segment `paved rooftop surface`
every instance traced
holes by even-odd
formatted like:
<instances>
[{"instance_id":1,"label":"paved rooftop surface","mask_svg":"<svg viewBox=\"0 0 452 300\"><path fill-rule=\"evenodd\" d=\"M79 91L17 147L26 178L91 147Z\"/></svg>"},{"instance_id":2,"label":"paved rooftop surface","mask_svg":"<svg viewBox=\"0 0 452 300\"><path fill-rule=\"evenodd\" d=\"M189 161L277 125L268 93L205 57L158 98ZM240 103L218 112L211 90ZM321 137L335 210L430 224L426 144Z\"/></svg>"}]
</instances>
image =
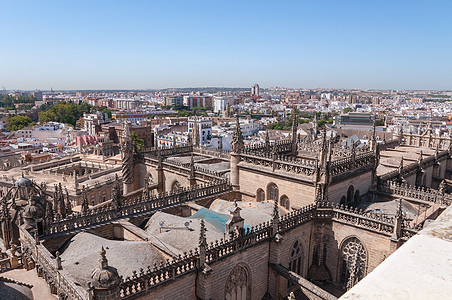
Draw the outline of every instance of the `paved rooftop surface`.
<instances>
[{"instance_id":1,"label":"paved rooftop surface","mask_svg":"<svg viewBox=\"0 0 452 300\"><path fill-rule=\"evenodd\" d=\"M28 271L24 269L14 269L1 274L2 277L13 279L23 283L33 285L32 292L35 300L44 300L59 299L56 295L51 294L50 289L47 285L44 279L37 276L36 269L31 269L33 270Z\"/></svg>"}]
</instances>

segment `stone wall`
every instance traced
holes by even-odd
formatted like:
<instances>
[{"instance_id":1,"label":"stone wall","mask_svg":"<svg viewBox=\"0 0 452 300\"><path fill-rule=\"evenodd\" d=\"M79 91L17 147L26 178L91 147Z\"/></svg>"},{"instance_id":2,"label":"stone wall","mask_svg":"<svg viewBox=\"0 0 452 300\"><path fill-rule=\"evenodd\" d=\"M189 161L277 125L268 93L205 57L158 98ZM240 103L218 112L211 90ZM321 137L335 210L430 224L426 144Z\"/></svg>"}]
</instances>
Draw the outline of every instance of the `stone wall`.
<instances>
[{"instance_id":1,"label":"stone wall","mask_svg":"<svg viewBox=\"0 0 452 300\"><path fill-rule=\"evenodd\" d=\"M339 222L335 221L332 224L332 228L333 236L330 237L327 250L327 258L326 262L328 267L331 272L332 278L335 283L339 282L340 277L341 255L340 257L341 248L346 240L351 237L357 237L365 247L367 252L367 263L366 274L370 272L392 253L390 237L387 235L381 234Z\"/></svg>"},{"instance_id":2,"label":"stone wall","mask_svg":"<svg viewBox=\"0 0 452 300\"><path fill-rule=\"evenodd\" d=\"M265 193L265 199L268 200L268 193L267 189L270 184L273 183L277 185L279 192L279 198L284 195L288 197L291 207L299 208L315 202L315 189L313 184L305 183L295 179L291 180L284 178L282 178L276 174L272 176L266 174L258 171L256 165L256 171L242 168L239 167L240 190L242 194L246 194L243 200L256 200L256 194L258 189L262 189Z\"/></svg>"},{"instance_id":3,"label":"stone wall","mask_svg":"<svg viewBox=\"0 0 452 300\"><path fill-rule=\"evenodd\" d=\"M356 177L351 177L347 179L332 185L328 186L328 201L336 203L339 203L342 196L346 196L344 197L347 198L347 194L349 187L353 185L355 193L358 189L361 196L368 192L371 185L372 180L372 176L371 172L368 172Z\"/></svg>"}]
</instances>

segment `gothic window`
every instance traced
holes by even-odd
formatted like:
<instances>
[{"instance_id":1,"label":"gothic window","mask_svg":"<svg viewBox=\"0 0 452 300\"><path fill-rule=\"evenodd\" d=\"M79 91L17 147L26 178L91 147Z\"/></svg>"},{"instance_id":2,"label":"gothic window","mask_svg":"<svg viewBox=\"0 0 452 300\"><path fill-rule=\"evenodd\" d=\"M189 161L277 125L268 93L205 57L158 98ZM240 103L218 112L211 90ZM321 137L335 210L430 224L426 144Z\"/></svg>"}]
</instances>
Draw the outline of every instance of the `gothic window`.
<instances>
[{"instance_id":1,"label":"gothic window","mask_svg":"<svg viewBox=\"0 0 452 300\"><path fill-rule=\"evenodd\" d=\"M341 251L341 268L340 281L343 286L347 288L347 290L354 286L355 284L365 276L367 261L367 254L366 250L360 240L354 237L353 237L346 240L343 244Z\"/></svg>"},{"instance_id":2,"label":"gothic window","mask_svg":"<svg viewBox=\"0 0 452 300\"><path fill-rule=\"evenodd\" d=\"M248 273L245 267L240 265L237 265L230 274L225 287L225 300L247 300L251 296L248 290L249 288L249 282Z\"/></svg>"},{"instance_id":3,"label":"gothic window","mask_svg":"<svg viewBox=\"0 0 452 300\"><path fill-rule=\"evenodd\" d=\"M301 245L298 240L296 241L293 246L292 250L291 251L289 266L289 270L294 272L300 275L302 275L303 270L302 263L302 259L303 253Z\"/></svg>"},{"instance_id":4,"label":"gothic window","mask_svg":"<svg viewBox=\"0 0 452 300\"><path fill-rule=\"evenodd\" d=\"M349 204L353 201L354 195L354 189L353 185L350 185L347 192L347 204Z\"/></svg>"},{"instance_id":5,"label":"gothic window","mask_svg":"<svg viewBox=\"0 0 452 300\"><path fill-rule=\"evenodd\" d=\"M260 202L265 201L265 193L262 189L258 189L256 195L256 201Z\"/></svg>"},{"instance_id":6,"label":"gothic window","mask_svg":"<svg viewBox=\"0 0 452 300\"><path fill-rule=\"evenodd\" d=\"M171 187L171 191L174 191L172 192L176 191L181 188L180 183L176 180L172 183Z\"/></svg>"},{"instance_id":7,"label":"gothic window","mask_svg":"<svg viewBox=\"0 0 452 300\"><path fill-rule=\"evenodd\" d=\"M267 188L267 199L270 200L277 201L279 197L279 191L277 185L273 183L270 183Z\"/></svg>"},{"instance_id":8,"label":"gothic window","mask_svg":"<svg viewBox=\"0 0 452 300\"><path fill-rule=\"evenodd\" d=\"M282 195L284 196L281 196L280 201L280 205L288 210L290 209L290 202L287 196L286 195Z\"/></svg>"},{"instance_id":9,"label":"gothic window","mask_svg":"<svg viewBox=\"0 0 452 300\"><path fill-rule=\"evenodd\" d=\"M342 205L346 205L346 197L343 195L340 200L340 204Z\"/></svg>"}]
</instances>

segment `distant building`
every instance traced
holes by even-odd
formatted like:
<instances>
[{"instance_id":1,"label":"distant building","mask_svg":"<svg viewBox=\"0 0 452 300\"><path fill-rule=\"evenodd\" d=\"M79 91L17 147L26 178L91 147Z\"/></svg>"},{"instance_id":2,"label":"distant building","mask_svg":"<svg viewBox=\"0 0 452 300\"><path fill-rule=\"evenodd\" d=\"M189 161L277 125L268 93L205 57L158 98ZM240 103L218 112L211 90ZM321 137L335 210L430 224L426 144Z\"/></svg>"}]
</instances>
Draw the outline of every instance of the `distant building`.
<instances>
[{"instance_id":1,"label":"distant building","mask_svg":"<svg viewBox=\"0 0 452 300\"><path fill-rule=\"evenodd\" d=\"M134 99L130 99L116 98L118 99L113 99L115 109L126 109L131 110L129 109L134 109L140 106L141 103L140 100Z\"/></svg>"},{"instance_id":2,"label":"distant building","mask_svg":"<svg viewBox=\"0 0 452 300\"><path fill-rule=\"evenodd\" d=\"M122 123L126 121L130 121L134 124L137 124L147 119L153 118L176 117L178 112L169 110L138 110L134 111L129 111L113 112L111 117L117 120L115 121Z\"/></svg>"},{"instance_id":3,"label":"distant building","mask_svg":"<svg viewBox=\"0 0 452 300\"><path fill-rule=\"evenodd\" d=\"M258 84L254 84L251 89L251 95L254 96L258 96L256 97L260 96L260 88Z\"/></svg>"},{"instance_id":4,"label":"distant building","mask_svg":"<svg viewBox=\"0 0 452 300\"><path fill-rule=\"evenodd\" d=\"M100 132L100 125L109 122L108 114L98 111L97 112L92 114L88 114L84 113L83 118L83 129L88 132L89 135L95 135L99 130Z\"/></svg>"},{"instance_id":5,"label":"distant building","mask_svg":"<svg viewBox=\"0 0 452 300\"><path fill-rule=\"evenodd\" d=\"M166 106L170 106L173 108L178 108L183 106L184 98L183 96L166 96L165 99L165 104Z\"/></svg>"},{"instance_id":6,"label":"distant building","mask_svg":"<svg viewBox=\"0 0 452 300\"><path fill-rule=\"evenodd\" d=\"M189 132L193 132L193 141L196 145L198 140L199 144L199 145L206 146L210 146L211 142L212 134L212 119L208 118L201 118L197 117L199 118L189 118L188 121L188 130Z\"/></svg>"},{"instance_id":7,"label":"distant building","mask_svg":"<svg viewBox=\"0 0 452 300\"><path fill-rule=\"evenodd\" d=\"M334 125L365 125L372 126L373 124L373 119L370 113L364 113L350 112L350 113L337 116L334 119Z\"/></svg>"},{"instance_id":8,"label":"distant building","mask_svg":"<svg viewBox=\"0 0 452 300\"><path fill-rule=\"evenodd\" d=\"M204 107L208 109L212 109L212 97L210 96L196 95L188 95L190 96L186 96L182 97L184 98L183 104L191 109L195 107Z\"/></svg>"},{"instance_id":9,"label":"distant building","mask_svg":"<svg viewBox=\"0 0 452 300\"><path fill-rule=\"evenodd\" d=\"M221 114L222 112L226 110L227 104L229 99L223 96L215 96L213 99L213 112Z\"/></svg>"}]
</instances>

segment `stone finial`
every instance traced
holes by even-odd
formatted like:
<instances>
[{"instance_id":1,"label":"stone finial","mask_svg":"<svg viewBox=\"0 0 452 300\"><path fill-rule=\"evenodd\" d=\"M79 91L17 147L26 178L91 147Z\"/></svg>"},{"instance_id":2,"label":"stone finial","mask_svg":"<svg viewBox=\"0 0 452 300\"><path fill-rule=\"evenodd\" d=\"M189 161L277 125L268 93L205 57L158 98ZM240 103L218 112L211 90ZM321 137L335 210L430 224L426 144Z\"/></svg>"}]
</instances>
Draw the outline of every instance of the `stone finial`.
<instances>
[{"instance_id":1,"label":"stone finial","mask_svg":"<svg viewBox=\"0 0 452 300\"><path fill-rule=\"evenodd\" d=\"M101 257L99 261L101 266L101 268L105 270L108 266L108 261L106 257L106 252L103 246L102 247L100 253Z\"/></svg>"},{"instance_id":2,"label":"stone finial","mask_svg":"<svg viewBox=\"0 0 452 300\"><path fill-rule=\"evenodd\" d=\"M420 167L423 159L423 151L421 150L420 149L418 161Z\"/></svg>"},{"instance_id":3,"label":"stone finial","mask_svg":"<svg viewBox=\"0 0 452 300\"><path fill-rule=\"evenodd\" d=\"M239 118L237 115L236 122L236 127L233 134L231 145L231 151L234 153L238 154L242 152L244 145L242 132L240 126Z\"/></svg>"}]
</instances>

